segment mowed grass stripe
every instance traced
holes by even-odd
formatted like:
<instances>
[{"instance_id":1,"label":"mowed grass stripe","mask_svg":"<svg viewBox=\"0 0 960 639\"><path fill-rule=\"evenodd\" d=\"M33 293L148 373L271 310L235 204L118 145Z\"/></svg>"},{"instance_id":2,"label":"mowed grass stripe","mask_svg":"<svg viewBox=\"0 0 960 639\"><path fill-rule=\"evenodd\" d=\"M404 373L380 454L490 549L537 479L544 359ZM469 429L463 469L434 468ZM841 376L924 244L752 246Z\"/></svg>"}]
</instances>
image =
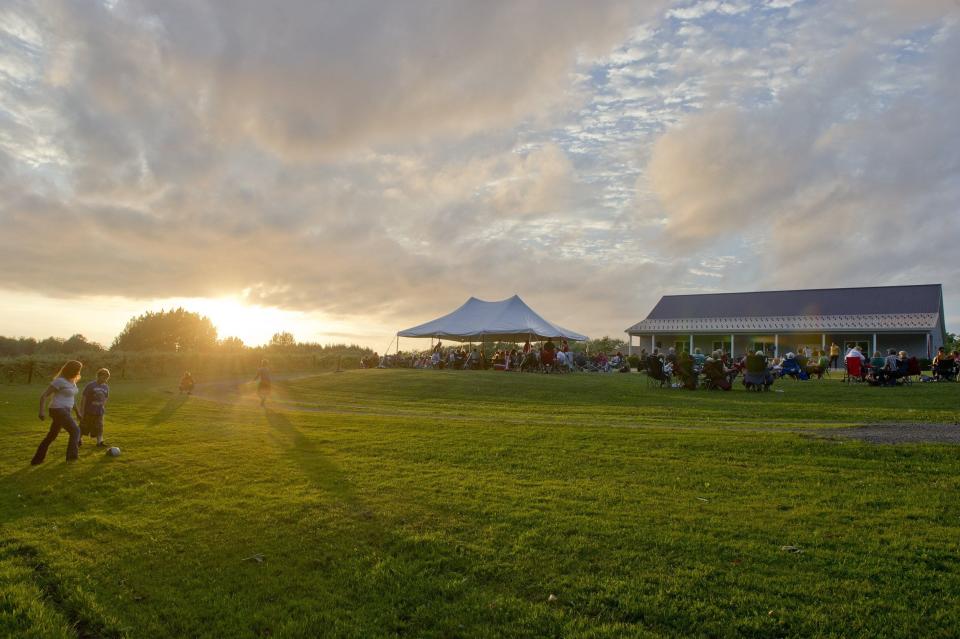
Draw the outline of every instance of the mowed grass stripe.
<instances>
[{"instance_id":1,"label":"mowed grass stripe","mask_svg":"<svg viewBox=\"0 0 960 639\"><path fill-rule=\"evenodd\" d=\"M819 427L888 421L891 415L910 415L906 421L945 421L956 412L957 387L925 385L907 389L847 388L836 381L783 384L784 394L713 393L652 389L637 375L552 376L420 371L359 371L280 383L277 405L265 411L249 403L172 395L156 383L116 383L106 430L125 453L113 460L85 448L77 465L62 462L64 441L55 443L47 465L32 470L26 464L43 431L33 412L38 388L0 387L0 425L9 445L0 451L0 531L54 568L61 590L80 590L116 633L132 636L659 636L694 635L949 636L957 626L958 452L947 446L879 446L799 435ZM0 628L58 636L27 611L33 602L70 621L27 573L14 571L2 589L10 613ZM317 410L287 410L288 400Z\"/></svg>"}]
</instances>

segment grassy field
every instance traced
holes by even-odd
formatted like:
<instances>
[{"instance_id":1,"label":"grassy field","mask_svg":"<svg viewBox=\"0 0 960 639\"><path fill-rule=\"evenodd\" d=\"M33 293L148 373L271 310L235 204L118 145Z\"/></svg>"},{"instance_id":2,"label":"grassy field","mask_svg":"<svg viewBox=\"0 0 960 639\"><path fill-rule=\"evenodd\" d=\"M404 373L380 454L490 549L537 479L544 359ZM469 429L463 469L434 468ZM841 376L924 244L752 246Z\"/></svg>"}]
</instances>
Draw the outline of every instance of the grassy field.
<instances>
[{"instance_id":1,"label":"grassy field","mask_svg":"<svg viewBox=\"0 0 960 639\"><path fill-rule=\"evenodd\" d=\"M259 409L248 386L217 385L189 398L171 393L173 382L114 383L106 434L124 453L114 460L85 445L78 463L64 463L64 434L40 468L27 465L46 428L35 418L39 387L0 385L0 635L22 637L518 637L829 636L956 637L960 629L960 448L942 445L880 446L818 434L822 429L892 421L955 423L960 415L960 385L915 385L910 388L845 387L837 381L778 383L781 393L714 392L649 389L642 375L529 375L373 370L295 378L279 385L273 405Z\"/></svg>"}]
</instances>

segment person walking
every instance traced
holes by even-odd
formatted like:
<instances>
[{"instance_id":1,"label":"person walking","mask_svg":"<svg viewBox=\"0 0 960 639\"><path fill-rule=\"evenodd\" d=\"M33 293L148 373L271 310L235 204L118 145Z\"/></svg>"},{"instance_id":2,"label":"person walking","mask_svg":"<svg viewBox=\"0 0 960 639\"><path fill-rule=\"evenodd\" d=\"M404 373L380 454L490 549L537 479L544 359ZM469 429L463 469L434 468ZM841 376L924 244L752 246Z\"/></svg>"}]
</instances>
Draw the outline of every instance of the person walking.
<instances>
[{"instance_id":1,"label":"person walking","mask_svg":"<svg viewBox=\"0 0 960 639\"><path fill-rule=\"evenodd\" d=\"M268 367L268 361L264 358L260 363L257 373L253 381L258 381L257 393L260 398L260 406L264 408L266 400L270 397L272 389L272 380L271 373Z\"/></svg>"},{"instance_id":2,"label":"person walking","mask_svg":"<svg viewBox=\"0 0 960 639\"><path fill-rule=\"evenodd\" d=\"M64 364L40 398L39 419L45 422L47 409L52 421L49 431L38 447L30 464L39 465L44 461L49 447L57 437L61 429L67 430L69 437L66 454L67 462L77 460L80 440L80 428L71 415L71 411L75 412L78 418L83 418L75 403L75 399L78 392L77 384L83 366L81 362L72 359ZM46 402L50 399L48 408Z\"/></svg>"}]
</instances>

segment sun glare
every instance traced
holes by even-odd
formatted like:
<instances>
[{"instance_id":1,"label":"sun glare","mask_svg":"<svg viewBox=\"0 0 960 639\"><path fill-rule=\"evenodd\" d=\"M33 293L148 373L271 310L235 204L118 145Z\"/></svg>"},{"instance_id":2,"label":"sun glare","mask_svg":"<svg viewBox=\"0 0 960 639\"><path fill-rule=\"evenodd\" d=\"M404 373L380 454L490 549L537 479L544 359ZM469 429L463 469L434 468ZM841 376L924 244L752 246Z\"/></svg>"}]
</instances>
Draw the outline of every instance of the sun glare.
<instances>
[{"instance_id":1,"label":"sun glare","mask_svg":"<svg viewBox=\"0 0 960 639\"><path fill-rule=\"evenodd\" d=\"M301 313L277 308L246 304L242 300L231 297L223 298L199 298L180 301L180 305L187 309L208 317L217 329L219 338L238 337L247 345L254 346L267 343L275 333L284 331L292 333L300 341L306 340L321 329L314 320L308 319Z\"/></svg>"}]
</instances>

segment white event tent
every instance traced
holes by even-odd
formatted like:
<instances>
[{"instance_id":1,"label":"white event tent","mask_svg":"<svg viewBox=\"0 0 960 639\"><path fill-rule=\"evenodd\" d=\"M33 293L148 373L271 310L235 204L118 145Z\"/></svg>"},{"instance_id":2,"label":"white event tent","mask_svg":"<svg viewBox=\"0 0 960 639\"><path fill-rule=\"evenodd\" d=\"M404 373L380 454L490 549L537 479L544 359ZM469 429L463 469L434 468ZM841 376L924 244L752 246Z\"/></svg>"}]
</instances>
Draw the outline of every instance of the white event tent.
<instances>
[{"instance_id":1,"label":"white event tent","mask_svg":"<svg viewBox=\"0 0 960 639\"><path fill-rule=\"evenodd\" d=\"M471 297L455 311L426 323L398 332L397 337L442 338L457 341L515 341L521 339L532 339L563 338L576 341L586 341L588 337L549 322L533 310L518 295L499 301L486 301Z\"/></svg>"}]
</instances>

